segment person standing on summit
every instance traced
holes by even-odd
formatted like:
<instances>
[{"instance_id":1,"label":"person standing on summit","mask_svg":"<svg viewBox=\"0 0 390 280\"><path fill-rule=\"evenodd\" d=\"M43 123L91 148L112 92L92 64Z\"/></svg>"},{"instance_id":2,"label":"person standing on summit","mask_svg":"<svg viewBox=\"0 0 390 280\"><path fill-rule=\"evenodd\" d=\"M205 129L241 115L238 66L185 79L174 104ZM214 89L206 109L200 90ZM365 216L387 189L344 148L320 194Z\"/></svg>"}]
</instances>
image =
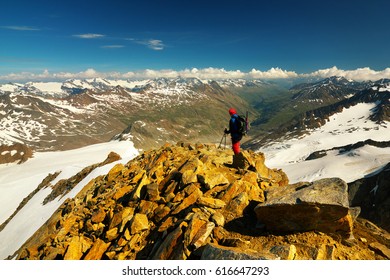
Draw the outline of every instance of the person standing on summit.
<instances>
[{"instance_id":1,"label":"person standing on summit","mask_svg":"<svg viewBox=\"0 0 390 280\"><path fill-rule=\"evenodd\" d=\"M238 114L237 116L237 111L233 108L229 108L229 113L231 117L229 123L229 130L225 128L224 132L225 134L229 134L231 135L232 147L234 154L236 155L240 153L240 141L242 138L241 128L241 124Z\"/></svg>"}]
</instances>

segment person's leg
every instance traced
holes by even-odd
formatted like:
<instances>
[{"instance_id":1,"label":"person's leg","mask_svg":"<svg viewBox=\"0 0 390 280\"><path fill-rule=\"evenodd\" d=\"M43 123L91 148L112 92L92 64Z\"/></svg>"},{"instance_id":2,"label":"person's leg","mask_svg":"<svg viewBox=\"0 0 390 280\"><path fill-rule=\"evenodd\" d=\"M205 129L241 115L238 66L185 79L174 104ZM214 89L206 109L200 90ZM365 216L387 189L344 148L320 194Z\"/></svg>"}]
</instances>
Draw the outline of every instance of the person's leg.
<instances>
[{"instance_id":1,"label":"person's leg","mask_svg":"<svg viewBox=\"0 0 390 280\"><path fill-rule=\"evenodd\" d=\"M235 155L239 154L240 152L240 142L238 141L233 141L232 144L232 148Z\"/></svg>"}]
</instances>

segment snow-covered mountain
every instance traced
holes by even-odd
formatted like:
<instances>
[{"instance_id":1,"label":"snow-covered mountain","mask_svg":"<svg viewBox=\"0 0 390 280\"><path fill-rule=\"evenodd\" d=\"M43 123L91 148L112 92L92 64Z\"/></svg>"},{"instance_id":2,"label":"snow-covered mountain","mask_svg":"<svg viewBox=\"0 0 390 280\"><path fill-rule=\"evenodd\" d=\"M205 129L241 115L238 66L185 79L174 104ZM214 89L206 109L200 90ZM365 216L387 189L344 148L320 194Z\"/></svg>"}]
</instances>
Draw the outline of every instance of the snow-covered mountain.
<instances>
[{"instance_id":1,"label":"snow-covered mountain","mask_svg":"<svg viewBox=\"0 0 390 280\"><path fill-rule=\"evenodd\" d=\"M62 82L29 82L25 84L12 83L0 85L0 124L3 129L0 132L0 143L5 144L24 143L36 150L64 150L107 141L126 130L131 132L129 136L136 146L142 148L157 147L167 141L173 142L186 139L192 141L216 141L226 124L226 108L233 106L243 112L250 109L252 121L261 123L265 120L255 120L258 114L267 121L268 116L274 116L276 107L283 114L286 109L291 111L285 114L293 121L288 120L277 130L283 133L290 132L298 126L298 130L315 127L315 123L323 123L329 115L349 105L343 104L336 109L334 105L357 97L363 89L370 92L386 93L389 86L389 80L361 83L347 80L341 77L332 77L319 82L294 86L285 96L283 104L276 95L283 96L268 83L258 80L232 80L206 81L195 78L158 79L137 81L125 80L111 80L99 78L80 80L69 80ZM386 116L386 106L382 101L375 109L379 119ZM368 102L377 102L374 97ZM252 131L256 132L257 128L255 124ZM266 98L275 100L268 103ZM328 110L327 105L334 106Z\"/></svg>"},{"instance_id":2,"label":"snow-covered mountain","mask_svg":"<svg viewBox=\"0 0 390 280\"><path fill-rule=\"evenodd\" d=\"M128 80L111 80L99 78L92 79L73 79L62 82L30 82L23 84L11 83L0 85L0 94L4 94L8 93L17 94L34 95L58 97L66 97L73 94L78 94L86 92L100 93L110 91L115 92L116 89L121 89L130 92L158 93L169 94L184 94L193 92L194 87L199 86L204 84L208 84L208 81L202 81L196 78L190 79L185 79L181 78L173 79L162 78L149 80L132 81Z\"/></svg>"},{"instance_id":3,"label":"snow-covered mountain","mask_svg":"<svg viewBox=\"0 0 390 280\"><path fill-rule=\"evenodd\" d=\"M293 182L306 180L311 181L320 178L332 176L340 177L349 182L359 179L386 165L390 160L390 90L385 83L357 93L348 99L328 106L307 112L299 116L289 124L280 128L278 136L268 138L265 144L258 144L257 149L266 153L269 165L284 169ZM317 156L309 157L316 154Z\"/></svg>"},{"instance_id":4,"label":"snow-covered mountain","mask_svg":"<svg viewBox=\"0 0 390 280\"><path fill-rule=\"evenodd\" d=\"M152 129L148 132L155 134L162 129L169 129L172 137L164 137L159 141L155 142L158 137L142 135L133 130L133 140L138 147L145 148L161 145L166 141L177 141L185 135L192 139L197 138L209 139L217 135L212 131L218 128L218 136L225 123L226 106L235 104L239 107L247 106L244 101L238 98L230 91L221 87L215 82L196 79L158 79L141 81L109 80L96 78L84 80L68 80L64 82L31 82L24 84L8 84L0 85L0 126L3 128L0 133L0 140L2 144L24 143L37 150L64 150L107 141L130 126L137 127L134 123L142 122ZM210 121L213 117L220 116L215 119L215 124L211 126ZM186 124L194 129L181 128ZM205 115L205 119L199 117L200 112Z\"/></svg>"},{"instance_id":5,"label":"snow-covered mountain","mask_svg":"<svg viewBox=\"0 0 390 280\"><path fill-rule=\"evenodd\" d=\"M198 87L211 84L217 82L220 86L225 88L230 87L252 87L265 85L269 84L261 80L230 79L214 81L215 80L201 80L197 78L183 78L179 77L174 79L164 78L160 78L144 80L116 80L99 78L89 79L70 79L63 82L29 82L24 84L14 83L0 84L0 94L10 93L19 94L32 94L45 96L64 97L73 94L78 94L88 90L96 93L107 91L111 91L119 87L131 92L146 92L180 94L188 93Z\"/></svg>"},{"instance_id":6,"label":"snow-covered mountain","mask_svg":"<svg viewBox=\"0 0 390 280\"><path fill-rule=\"evenodd\" d=\"M285 132L292 132L296 131L299 133L308 129L312 129L324 125L327 120L334 114L340 112L345 108L351 107L361 103L369 104L373 104L373 107L370 112L369 118L379 124L384 121L390 121L390 104L389 100L390 96L386 83L380 85L376 85L370 88L363 90L351 95L347 98L341 98L341 101L335 102L329 105L316 108L312 110L309 109L303 113L296 116L289 122L285 124L280 128Z\"/></svg>"},{"instance_id":7,"label":"snow-covered mountain","mask_svg":"<svg viewBox=\"0 0 390 280\"><path fill-rule=\"evenodd\" d=\"M294 86L290 89L294 95L293 96L293 101L304 103L308 102L315 103L322 105L322 106L331 104L335 102L340 101L344 99L353 95L359 91L367 88L371 86L371 82L357 82L352 80L348 80L342 77L338 77L334 76L314 83L307 83L301 84Z\"/></svg>"},{"instance_id":8,"label":"snow-covered mountain","mask_svg":"<svg viewBox=\"0 0 390 280\"><path fill-rule=\"evenodd\" d=\"M219 80L218 83L223 87L238 88L240 88L247 87L245 88L261 87L265 85L269 85L271 83L261 80L257 80L235 79L226 79L224 80Z\"/></svg>"}]
</instances>

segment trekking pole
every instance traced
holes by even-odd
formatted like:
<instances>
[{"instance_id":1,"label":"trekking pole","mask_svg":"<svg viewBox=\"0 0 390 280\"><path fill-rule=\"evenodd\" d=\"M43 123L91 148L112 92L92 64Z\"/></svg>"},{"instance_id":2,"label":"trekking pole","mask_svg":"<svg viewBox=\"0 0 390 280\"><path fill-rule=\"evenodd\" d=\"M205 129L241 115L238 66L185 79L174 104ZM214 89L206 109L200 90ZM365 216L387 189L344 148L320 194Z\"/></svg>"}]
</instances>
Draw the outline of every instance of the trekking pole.
<instances>
[{"instance_id":1,"label":"trekking pole","mask_svg":"<svg viewBox=\"0 0 390 280\"><path fill-rule=\"evenodd\" d=\"M225 138L225 147L226 145L226 134L224 133L219 144L218 149L220 149L224 138Z\"/></svg>"}]
</instances>

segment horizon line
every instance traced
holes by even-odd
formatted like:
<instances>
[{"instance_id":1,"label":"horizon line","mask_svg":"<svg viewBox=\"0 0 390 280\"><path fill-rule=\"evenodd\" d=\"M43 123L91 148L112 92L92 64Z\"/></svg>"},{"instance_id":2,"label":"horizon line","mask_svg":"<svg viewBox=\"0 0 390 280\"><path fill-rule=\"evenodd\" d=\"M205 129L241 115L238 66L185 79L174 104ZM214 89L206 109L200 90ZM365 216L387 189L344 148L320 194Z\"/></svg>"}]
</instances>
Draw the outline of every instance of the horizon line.
<instances>
[{"instance_id":1,"label":"horizon line","mask_svg":"<svg viewBox=\"0 0 390 280\"><path fill-rule=\"evenodd\" d=\"M258 70L254 68L250 71L245 72L240 70L226 70L223 68L215 68L211 67L198 69L199 68L189 68L182 70L165 69L159 70L147 69L134 71L122 72L113 71L105 72L98 71L92 68L79 72L51 72L46 69L42 73L26 72L12 73L0 75L0 83L35 81L63 81L73 79L91 79L96 78L122 80L142 80L160 78L197 78L201 80L224 80L228 79L237 80L241 79L250 80L280 80L301 79L339 77L343 77L349 80L360 81L374 81L382 79L390 79L390 67L379 71L373 70L369 67L358 68L353 70L345 70L334 67L319 70L308 73L298 73L294 71L285 70L278 67L274 67L265 71Z\"/></svg>"}]
</instances>

